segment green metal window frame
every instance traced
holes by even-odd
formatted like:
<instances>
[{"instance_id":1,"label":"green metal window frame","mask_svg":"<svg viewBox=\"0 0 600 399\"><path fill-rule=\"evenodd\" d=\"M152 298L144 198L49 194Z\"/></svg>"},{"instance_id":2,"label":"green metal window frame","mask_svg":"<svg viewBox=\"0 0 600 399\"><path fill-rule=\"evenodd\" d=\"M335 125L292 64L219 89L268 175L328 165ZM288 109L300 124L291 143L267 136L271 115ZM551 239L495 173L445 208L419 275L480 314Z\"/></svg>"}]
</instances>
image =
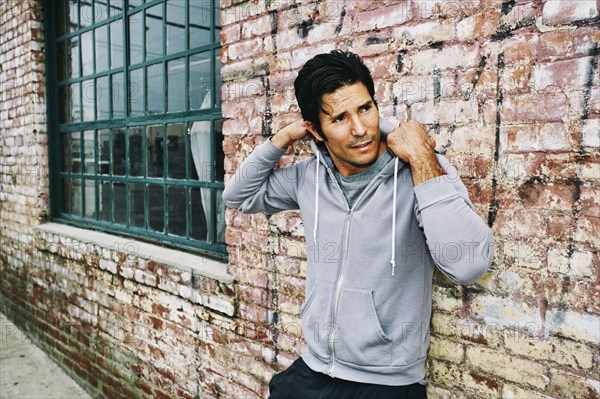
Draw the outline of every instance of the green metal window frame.
<instances>
[{"instance_id":1,"label":"green metal window frame","mask_svg":"<svg viewBox=\"0 0 600 399\"><path fill-rule=\"evenodd\" d=\"M219 200L223 187L222 149L219 141L222 121L220 104L219 55L219 0L43 0L46 38L46 68L50 197L50 219L83 227L130 236L192 250L224 260L228 257L224 239L224 207ZM191 65L193 58L207 55L210 63L209 86L211 101L208 107L192 107L190 93ZM196 171L192 157L192 124L197 123L210 123L210 176L203 181ZM169 64L183 61L185 109L169 112L168 106ZM167 135L168 126L183 126L183 143L177 142L177 148L184 147L185 159L184 176L170 176L168 147L172 136ZM204 239L199 239L192 234L192 195L197 192L204 199L203 191L211 195ZM149 9L161 9L162 39L162 55L147 60L147 21L154 18ZM162 128L162 177L149 174L147 131L151 127L155 129ZM185 191L185 228L174 234L175 224L169 225L169 192ZM160 69L163 95L159 113L148 113L148 68ZM195 48L191 46L191 29L199 26L191 23L191 1L196 9L199 3L207 13L200 15L206 28L210 25L209 40ZM150 228L149 194L150 187L162 187L163 232ZM130 197L134 184L143 186L144 226L131 226ZM131 64L130 21L139 16L141 25L141 61ZM58 65L71 39L77 40L77 76L70 76L67 65ZM185 43L180 50L169 54L167 46L167 30L170 25L185 30ZM122 37L122 60L113 69L111 28L120 23ZM141 135L141 173L132 173L130 139L139 131ZM142 74L141 106L141 114L132 108L135 86L130 82L131 72ZM184 21L169 25L167 18L168 2L184 5ZM114 214L116 199L114 186L124 186L124 221L117 222ZM104 173L99 162L99 136L108 133L108 168ZM82 35L91 38L91 73L84 74ZM110 205L108 220L100 217L101 184L109 187ZM115 77L122 78L123 85L121 109L116 113L114 95ZM105 60L95 50L98 31L106 35ZM121 154L114 154L116 132L124 138L124 160L117 159ZM98 90L103 80L107 93L107 108L100 119L102 92ZM67 20L67 9L72 6L77 13L74 28ZM124 164L124 173L114 173L117 160ZM78 205L73 203L73 191L81 189ZM86 166L86 151L92 155L91 172ZM99 61L105 62L106 68L96 70ZM86 212L89 207L94 209L93 216ZM93 197L86 192L86 187L94 192Z\"/></svg>"}]
</instances>

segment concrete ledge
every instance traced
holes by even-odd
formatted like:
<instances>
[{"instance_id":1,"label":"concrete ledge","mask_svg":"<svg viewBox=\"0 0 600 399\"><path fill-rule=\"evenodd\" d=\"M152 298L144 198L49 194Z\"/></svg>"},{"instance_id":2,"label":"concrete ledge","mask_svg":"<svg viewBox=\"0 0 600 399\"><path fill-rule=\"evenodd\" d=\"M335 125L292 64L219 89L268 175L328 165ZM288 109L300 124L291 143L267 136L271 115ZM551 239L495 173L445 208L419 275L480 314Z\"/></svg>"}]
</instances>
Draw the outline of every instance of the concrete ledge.
<instances>
[{"instance_id":1,"label":"concrete ledge","mask_svg":"<svg viewBox=\"0 0 600 399\"><path fill-rule=\"evenodd\" d=\"M136 257L168 265L182 271L203 276L227 284L234 283L234 278L227 270L227 264L205 257L136 240L132 238L127 238L91 230L84 229L64 224L52 223L47 223L34 227L37 231L75 240L82 245L93 244L102 248L127 252ZM65 245L66 241L60 241L55 243Z\"/></svg>"}]
</instances>

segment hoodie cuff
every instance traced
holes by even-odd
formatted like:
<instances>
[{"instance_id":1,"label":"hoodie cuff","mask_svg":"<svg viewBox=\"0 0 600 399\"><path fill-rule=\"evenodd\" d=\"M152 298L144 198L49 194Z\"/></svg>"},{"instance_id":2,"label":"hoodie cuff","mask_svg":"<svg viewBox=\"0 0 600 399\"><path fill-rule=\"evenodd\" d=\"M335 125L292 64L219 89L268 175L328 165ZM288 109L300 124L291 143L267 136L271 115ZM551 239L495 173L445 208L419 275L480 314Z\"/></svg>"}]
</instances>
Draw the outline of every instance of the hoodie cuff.
<instances>
[{"instance_id":1,"label":"hoodie cuff","mask_svg":"<svg viewBox=\"0 0 600 399\"><path fill-rule=\"evenodd\" d=\"M459 197L459 194L452 182L448 181L448 175L442 175L426 181L414 187L414 190L419 208L421 211L435 204L455 197Z\"/></svg>"}]
</instances>

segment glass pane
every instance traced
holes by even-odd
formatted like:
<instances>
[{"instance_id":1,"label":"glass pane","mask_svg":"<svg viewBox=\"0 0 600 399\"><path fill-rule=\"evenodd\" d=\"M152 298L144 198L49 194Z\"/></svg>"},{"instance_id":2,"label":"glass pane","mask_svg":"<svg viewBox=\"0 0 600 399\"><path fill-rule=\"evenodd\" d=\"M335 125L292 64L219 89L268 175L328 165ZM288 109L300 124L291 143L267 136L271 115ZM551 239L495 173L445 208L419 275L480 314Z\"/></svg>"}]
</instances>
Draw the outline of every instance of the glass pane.
<instances>
[{"instance_id":1,"label":"glass pane","mask_svg":"<svg viewBox=\"0 0 600 399\"><path fill-rule=\"evenodd\" d=\"M93 59L94 44L93 40L92 31L89 31L81 35L82 62L82 76L90 75L94 73L93 68L94 68Z\"/></svg>"},{"instance_id":2,"label":"glass pane","mask_svg":"<svg viewBox=\"0 0 600 399\"><path fill-rule=\"evenodd\" d=\"M95 203L96 199L96 194L95 189L96 185L94 181L90 180L85 180L84 192L85 198L85 210L84 217L96 219L96 215L95 211L96 207Z\"/></svg>"},{"instance_id":3,"label":"glass pane","mask_svg":"<svg viewBox=\"0 0 600 399\"><path fill-rule=\"evenodd\" d=\"M211 121L196 121L191 122L190 133L190 179L192 180L211 181L212 173L211 135Z\"/></svg>"},{"instance_id":4,"label":"glass pane","mask_svg":"<svg viewBox=\"0 0 600 399\"><path fill-rule=\"evenodd\" d=\"M211 58L211 52L206 52L194 55L189 57L189 72L190 74L189 81L190 109L206 109L212 107L212 99Z\"/></svg>"},{"instance_id":5,"label":"glass pane","mask_svg":"<svg viewBox=\"0 0 600 399\"><path fill-rule=\"evenodd\" d=\"M98 159L98 174L105 175L109 175L110 171L110 151L111 147L110 138L110 131L107 129L103 129L97 131L97 141L98 149L97 147Z\"/></svg>"},{"instance_id":6,"label":"glass pane","mask_svg":"<svg viewBox=\"0 0 600 399\"><path fill-rule=\"evenodd\" d=\"M122 13L123 5L123 0L109 0L109 7L110 5L109 12L111 17L114 16L120 15Z\"/></svg>"},{"instance_id":7,"label":"glass pane","mask_svg":"<svg viewBox=\"0 0 600 399\"><path fill-rule=\"evenodd\" d=\"M146 25L145 29L146 35L146 60L150 60L159 57L163 56L163 19L162 4L158 4L152 7L151 7L146 10Z\"/></svg>"},{"instance_id":8,"label":"glass pane","mask_svg":"<svg viewBox=\"0 0 600 399\"><path fill-rule=\"evenodd\" d=\"M215 88L216 95L215 98L215 107L221 107L221 88L222 84L221 73L222 63L220 57L220 53L217 49L214 53L215 53L215 68L214 72Z\"/></svg>"},{"instance_id":9,"label":"glass pane","mask_svg":"<svg viewBox=\"0 0 600 399\"><path fill-rule=\"evenodd\" d=\"M69 32L73 32L79 28L79 22L78 11L77 0L71 0L69 1L68 10L68 18Z\"/></svg>"},{"instance_id":10,"label":"glass pane","mask_svg":"<svg viewBox=\"0 0 600 399\"><path fill-rule=\"evenodd\" d=\"M129 88L130 110L130 115L133 116L142 115L144 110L143 93L143 68L141 68L130 72L129 79Z\"/></svg>"},{"instance_id":11,"label":"glass pane","mask_svg":"<svg viewBox=\"0 0 600 399\"><path fill-rule=\"evenodd\" d=\"M70 117L68 118L70 122L78 122L81 120L80 89L80 83L75 83L70 86L71 90L69 98L69 103L70 109L68 113Z\"/></svg>"},{"instance_id":12,"label":"glass pane","mask_svg":"<svg viewBox=\"0 0 600 399\"><path fill-rule=\"evenodd\" d=\"M115 21L110 24L110 36L111 44L110 42L111 52L111 68L118 68L123 66L123 31L122 20L118 19L120 20Z\"/></svg>"},{"instance_id":13,"label":"glass pane","mask_svg":"<svg viewBox=\"0 0 600 399\"><path fill-rule=\"evenodd\" d=\"M189 49L209 44L211 43L210 28L212 16L212 9L211 11L212 0L196 0L190 1L189 10L189 19L190 23L189 25L190 30L189 32L190 38Z\"/></svg>"},{"instance_id":14,"label":"glass pane","mask_svg":"<svg viewBox=\"0 0 600 399\"><path fill-rule=\"evenodd\" d=\"M84 27L89 26L93 24L93 9L92 0L80 0L80 11L81 27Z\"/></svg>"},{"instance_id":15,"label":"glass pane","mask_svg":"<svg viewBox=\"0 0 600 399\"><path fill-rule=\"evenodd\" d=\"M70 134L71 138L70 143L70 151L72 163L72 173L81 173L81 162L82 158L81 149L81 141L80 132L71 132Z\"/></svg>"},{"instance_id":16,"label":"glass pane","mask_svg":"<svg viewBox=\"0 0 600 399\"><path fill-rule=\"evenodd\" d=\"M83 157L84 173L92 175L96 173L96 169L95 154L94 131L93 130L89 131L83 131L83 150L84 148Z\"/></svg>"},{"instance_id":17,"label":"glass pane","mask_svg":"<svg viewBox=\"0 0 600 399\"><path fill-rule=\"evenodd\" d=\"M169 186L168 191L168 213L169 233L174 235L185 236L186 234L186 202L185 187Z\"/></svg>"},{"instance_id":18,"label":"glass pane","mask_svg":"<svg viewBox=\"0 0 600 399\"><path fill-rule=\"evenodd\" d=\"M143 143L143 127L133 127L129 129L129 176L144 176L143 159L143 152L144 148Z\"/></svg>"},{"instance_id":19,"label":"glass pane","mask_svg":"<svg viewBox=\"0 0 600 399\"><path fill-rule=\"evenodd\" d=\"M107 25L103 25L95 30L95 49L96 73L103 72L108 70L108 41L107 37L108 31Z\"/></svg>"},{"instance_id":20,"label":"glass pane","mask_svg":"<svg viewBox=\"0 0 600 399\"><path fill-rule=\"evenodd\" d=\"M60 86L58 89L58 119L61 124L67 122L67 114L69 107L69 103L68 92L71 86Z\"/></svg>"},{"instance_id":21,"label":"glass pane","mask_svg":"<svg viewBox=\"0 0 600 399\"><path fill-rule=\"evenodd\" d=\"M144 213L145 208L144 199L144 183L129 183L129 225L134 227L145 228L145 218Z\"/></svg>"},{"instance_id":22,"label":"glass pane","mask_svg":"<svg viewBox=\"0 0 600 399\"><path fill-rule=\"evenodd\" d=\"M168 89L167 102L167 111L170 112L185 111L186 104L185 93L185 60L182 58L174 60L167 63L167 70L168 76L167 85Z\"/></svg>"},{"instance_id":23,"label":"glass pane","mask_svg":"<svg viewBox=\"0 0 600 399\"><path fill-rule=\"evenodd\" d=\"M216 242L221 243L225 243L225 230L226 226L225 221L225 214L226 206L222 198L223 190L216 190L216 199L217 211L216 218L217 216L216 233Z\"/></svg>"},{"instance_id":24,"label":"glass pane","mask_svg":"<svg viewBox=\"0 0 600 399\"><path fill-rule=\"evenodd\" d=\"M164 203L163 191L163 187L158 185L148 184L148 228L154 231L160 232L164 232L164 216L165 214L163 205Z\"/></svg>"},{"instance_id":25,"label":"glass pane","mask_svg":"<svg viewBox=\"0 0 600 399\"><path fill-rule=\"evenodd\" d=\"M75 216L82 216L82 184L80 179L72 179L71 184L71 214Z\"/></svg>"},{"instance_id":26,"label":"glass pane","mask_svg":"<svg viewBox=\"0 0 600 399\"><path fill-rule=\"evenodd\" d=\"M101 21L107 18L108 17L107 2L109 0L94 0L94 19L96 23Z\"/></svg>"},{"instance_id":27,"label":"glass pane","mask_svg":"<svg viewBox=\"0 0 600 399\"><path fill-rule=\"evenodd\" d=\"M129 8L133 8L138 6L142 4L143 4L143 0L129 0Z\"/></svg>"},{"instance_id":28,"label":"glass pane","mask_svg":"<svg viewBox=\"0 0 600 399\"><path fill-rule=\"evenodd\" d=\"M112 113L114 118L125 117L125 108L126 104L125 102L124 77L124 73L119 73L112 75L111 80Z\"/></svg>"},{"instance_id":29,"label":"glass pane","mask_svg":"<svg viewBox=\"0 0 600 399\"><path fill-rule=\"evenodd\" d=\"M65 178L61 178L61 212L65 213L69 213L69 202L70 198L69 189L69 179Z\"/></svg>"},{"instance_id":30,"label":"glass pane","mask_svg":"<svg viewBox=\"0 0 600 399\"><path fill-rule=\"evenodd\" d=\"M215 172L214 179L219 182L224 182L224 155L222 143L223 143L223 134L222 132L223 120L215 120L214 123L213 137L214 145L215 168Z\"/></svg>"},{"instance_id":31,"label":"glass pane","mask_svg":"<svg viewBox=\"0 0 600 399\"><path fill-rule=\"evenodd\" d=\"M163 130L162 125L156 125L154 126L148 126L146 130L147 152L146 151L147 161L147 173L148 177L163 177L164 173L163 150L162 142L163 140Z\"/></svg>"},{"instance_id":32,"label":"glass pane","mask_svg":"<svg viewBox=\"0 0 600 399\"><path fill-rule=\"evenodd\" d=\"M71 170L70 145L69 140L71 134L65 133L60 135L61 139L60 149L62 162L61 163L61 172L70 172Z\"/></svg>"},{"instance_id":33,"label":"glass pane","mask_svg":"<svg viewBox=\"0 0 600 399\"><path fill-rule=\"evenodd\" d=\"M185 160L185 125L182 123L173 124L167 125L167 147L168 169L168 176L172 178L181 179L186 179Z\"/></svg>"},{"instance_id":34,"label":"glass pane","mask_svg":"<svg viewBox=\"0 0 600 399\"><path fill-rule=\"evenodd\" d=\"M130 60L130 64L135 64L143 61L142 52L143 25L142 22L142 13L141 12L134 14L129 17L129 40Z\"/></svg>"},{"instance_id":35,"label":"glass pane","mask_svg":"<svg viewBox=\"0 0 600 399\"><path fill-rule=\"evenodd\" d=\"M67 41L68 44L66 48L67 53L65 63L68 67L67 78L75 78L80 76L79 59L79 52L78 37L73 37Z\"/></svg>"},{"instance_id":36,"label":"glass pane","mask_svg":"<svg viewBox=\"0 0 600 399\"><path fill-rule=\"evenodd\" d=\"M147 67L147 106L146 110L147 114L163 113L164 88L163 65L164 64L160 63Z\"/></svg>"},{"instance_id":37,"label":"glass pane","mask_svg":"<svg viewBox=\"0 0 600 399\"><path fill-rule=\"evenodd\" d=\"M190 238L198 240L207 240L208 232L208 222L210 219L210 190L197 187L192 187L190 190Z\"/></svg>"},{"instance_id":38,"label":"glass pane","mask_svg":"<svg viewBox=\"0 0 600 399\"><path fill-rule=\"evenodd\" d=\"M93 121L95 118L94 112L95 104L95 84L93 79L85 81L82 82L82 90L83 112L83 121Z\"/></svg>"},{"instance_id":39,"label":"glass pane","mask_svg":"<svg viewBox=\"0 0 600 399\"><path fill-rule=\"evenodd\" d=\"M167 40L166 49L168 54L179 52L185 50L185 0L169 0L167 3Z\"/></svg>"},{"instance_id":40,"label":"glass pane","mask_svg":"<svg viewBox=\"0 0 600 399\"><path fill-rule=\"evenodd\" d=\"M114 182L113 185L113 223L126 224L126 187L125 183L118 183Z\"/></svg>"},{"instance_id":41,"label":"glass pane","mask_svg":"<svg viewBox=\"0 0 600 399\"><path fill-rule=\"evenodd\" d=\"M109 119L110 115L109 110L109 95L108 76L97 78L96 83L97 118L98 120Z\"/></svg>"},{"instance_id":42,"label":"glass pane","mask_svg":"<svg viewBox=\"0 0 600 399\"><path fill-rule=\"evenodd\" d=\"M99 200L98 207L98 219L102 221L111 222L110 210L111 210L112 186L110 182L98 182L98 196Z\"/></svg>"},{"instance_id":43,"label":"glass pane","mask_svg":"<svg viewBox=\"0 0 600 399\"><path fill-rule=\"evenodd\" d=\"M125 129L121 128L112 129L112 161L113 169L112 171L113 175L123 176L126 172L126 157L125 134Z\"/></svg>"}]
</instances>

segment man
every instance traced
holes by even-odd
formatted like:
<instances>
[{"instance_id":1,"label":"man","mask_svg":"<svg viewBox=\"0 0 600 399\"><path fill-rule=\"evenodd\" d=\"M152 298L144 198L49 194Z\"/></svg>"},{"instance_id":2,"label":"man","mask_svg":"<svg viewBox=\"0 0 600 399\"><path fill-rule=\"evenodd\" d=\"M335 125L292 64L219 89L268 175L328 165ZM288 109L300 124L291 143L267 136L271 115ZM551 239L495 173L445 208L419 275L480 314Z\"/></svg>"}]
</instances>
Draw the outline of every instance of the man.
<instances>
[{"instance_id":1,"label":"man","mask_svg":"<svg viewBox=\"0 0 600 399\"><path fill-rule=\"evenodd\" d=\"M317 55L305 64L295 82L296 95L303 119L288 125L255 149L226 186L223 197L227 205L245 213L264 212L271 214L285 210L300 209L307 234L306 244L309 249L305 302L301 308L303 332L307 346L301 357L286 370L274 376L270 383L270 398L374 398L425 398L425 362L428 348L434 266L458 284L474 281L487 270L493 255L492 232L475 212L464 186L446 159L434 153L434 144L417 121L408 121L395 128L379 117L372 77L360 58L352 53L335 50L330 53ZM311 144L315 156L284 169L273 170L273 166L284 153L288 145L310 134L314 140Z\"/></svg>"}]
</instances>

